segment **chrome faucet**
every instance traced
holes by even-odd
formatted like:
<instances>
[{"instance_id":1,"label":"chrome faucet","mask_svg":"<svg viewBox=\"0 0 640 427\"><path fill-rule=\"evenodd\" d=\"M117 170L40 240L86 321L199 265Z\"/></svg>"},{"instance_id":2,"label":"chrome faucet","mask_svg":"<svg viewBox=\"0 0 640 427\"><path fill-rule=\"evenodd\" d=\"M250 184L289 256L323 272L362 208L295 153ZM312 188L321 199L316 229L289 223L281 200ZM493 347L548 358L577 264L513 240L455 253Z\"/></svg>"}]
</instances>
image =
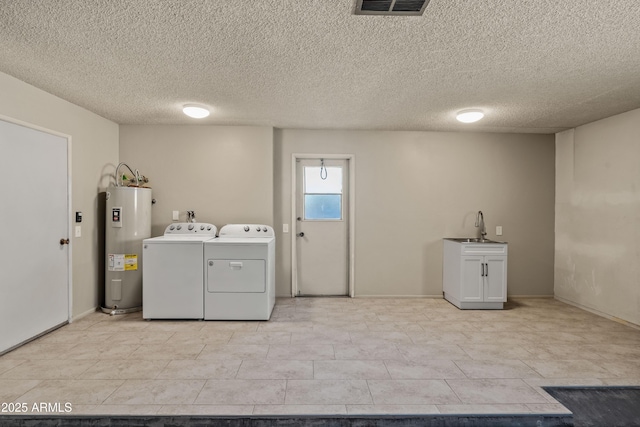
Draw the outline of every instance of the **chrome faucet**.
<instances>
[{"instance_id":1,"label":"chrome faucet","mask_svg":"<svg viewBox=\"0 0 640 427\"><path fill-rule=\"evenodd\" d=\"M486 236L486 231L483 214L482 211L478 211L476 218L475 227L478 227L480 232L481 238L483 240L485 240Z\"/></svg>"}]
</instances>

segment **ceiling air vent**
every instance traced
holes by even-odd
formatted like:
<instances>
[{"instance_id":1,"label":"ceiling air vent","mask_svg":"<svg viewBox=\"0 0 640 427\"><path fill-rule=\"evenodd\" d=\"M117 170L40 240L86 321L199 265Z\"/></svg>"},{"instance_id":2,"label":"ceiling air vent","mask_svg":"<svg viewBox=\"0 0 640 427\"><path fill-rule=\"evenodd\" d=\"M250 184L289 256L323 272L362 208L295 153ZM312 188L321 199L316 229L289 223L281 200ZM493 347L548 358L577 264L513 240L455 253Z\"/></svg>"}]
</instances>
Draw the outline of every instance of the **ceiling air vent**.
<instances>
[{"instance_id":1,"label":"ceiling air vent","mask_svg":"<svg viewBox=\"0 0 640 427\"><path fill-rule=\"evenodd\" d=\"M402 16L411 16L422 15L430 0L356 0L356 5L355 14L360 15L379 15Z\"/></svg>"}]
</instances>

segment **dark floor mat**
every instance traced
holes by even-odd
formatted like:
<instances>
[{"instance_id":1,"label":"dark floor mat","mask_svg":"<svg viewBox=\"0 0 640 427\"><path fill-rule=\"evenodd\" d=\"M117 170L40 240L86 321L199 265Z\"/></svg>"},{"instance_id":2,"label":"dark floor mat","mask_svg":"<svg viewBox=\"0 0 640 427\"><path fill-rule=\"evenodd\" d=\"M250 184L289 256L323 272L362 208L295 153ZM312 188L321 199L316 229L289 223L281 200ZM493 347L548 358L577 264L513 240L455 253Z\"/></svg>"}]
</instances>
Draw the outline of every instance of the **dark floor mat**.
<instances>
[{"instance_id":1,"label":"dark floor mat","mask_svg":"<svg viewBox=\"0 0 640 427\"><path fill-rule=\"evenodd\" d=\"M461 427L572 427L570 414L557 414L471 415L433 415L420 416L413 415L379 416L259 416L242 417L170 416L163 417L153 416L69 416L62 417L50 416L37 417L33 416L0 416L0 426L5 427L157 427Z\"/></svg>"},{"instance_id":2,"label":"dark floor mat","mask_svg":"<svg viewBox=\"0 0 640 427\"><path fill-rule=\"evenodd\" d=\"M548 393L561 403L573 413L574 426L579 427L603 426L614 427L640 426L640 387L543 387Z\"/></svg>"}]
</instances>

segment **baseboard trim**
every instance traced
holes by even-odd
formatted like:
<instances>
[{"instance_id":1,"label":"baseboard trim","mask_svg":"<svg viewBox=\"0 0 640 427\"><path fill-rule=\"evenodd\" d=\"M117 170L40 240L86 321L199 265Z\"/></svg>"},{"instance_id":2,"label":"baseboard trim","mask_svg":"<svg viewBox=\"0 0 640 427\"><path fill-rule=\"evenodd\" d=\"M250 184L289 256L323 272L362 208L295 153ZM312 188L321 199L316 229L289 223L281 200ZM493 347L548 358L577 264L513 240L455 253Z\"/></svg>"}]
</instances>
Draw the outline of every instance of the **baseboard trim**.
<instances>
[{"instance_id":1,"label":"baseboard trim","mask_svg":"<svg viewBox=\"0 0 640 427\"><path fill-rule=\"evenodd\" d=\"M355 295L354 298L370 298L391 299L443 299L443 295Z\"/></svg>"},{"instance_id":2,"label":"baseboard trim","mask_svg":"<svg viewBox=\"0 0 640 427\"><path fill-rule=\"evenodd\" d=\"M640 329L640 325L605 313L593 308L575 302L556 295L554 298L559 301L567 304L595 314L599 316L636 329Z\"/></svg>"},{"instance_id":3,"label":"baseboard trim","mask_svg":"<svg viewBox=\"0 0 640 427\"><path fill-rule=\"evenodd\" d=\"M368 298L391 299L414 299L418 298L423 299L443 299L443 295L367 295L357 294L352 298ZM553 295L508 295L508 299L514 298L515 299L552 299L556 297ZM277 295L276 298L295 298L290 295L286 294L287 295Z\"/></svg>"},{"instance_id":4,"label":"baseboard trim","mask_svg":"<svg viewBox=\"0 0 640 427\"><path fill-rule=\"evenodd\" d=\"M80 315L73 316L69 323L79 320L95 312L100 310L100 308L99 307L95 307L91 309L79 314Z\"/></svg>"},{"instance_id":5,"label":"baseboard trim","mask_svg":"<svg viewBox=\"0 0 640 427\"><path fill-rule=\"evenodd\" d=\"M358 294L351 298L364 298L395 299L416 299L418 298L423 299L443 299L443 295L362 295ZM289 295L284 295L280 296L276 296L276 298L294 298L293 296ZM349 297L347 294L345 297ZM295 298L299 298L299 297L295 297ZM300 296L301 297L305 296Z\"/></svg>"},{"instance_id":6,"label":"baseboard trim","mask_svg":"<svg viewBox=\"0 0 640 427\"><path fill-rule=\"evenodd\" d=\"M544 299L553 299L555 295L508 295L508 298L521 299L531 299L535 298Z\"/></svg>"}]
</instances>

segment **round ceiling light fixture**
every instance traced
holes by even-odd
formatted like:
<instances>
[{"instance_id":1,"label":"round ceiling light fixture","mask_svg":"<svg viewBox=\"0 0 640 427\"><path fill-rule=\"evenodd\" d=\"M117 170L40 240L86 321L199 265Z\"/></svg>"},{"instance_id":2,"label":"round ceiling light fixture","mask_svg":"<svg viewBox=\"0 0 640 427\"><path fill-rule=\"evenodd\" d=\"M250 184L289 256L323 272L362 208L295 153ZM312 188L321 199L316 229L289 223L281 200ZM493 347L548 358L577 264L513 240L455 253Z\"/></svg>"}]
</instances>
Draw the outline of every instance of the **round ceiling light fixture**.
<instances>
[{"instance_id":1,"label":"round ceiling light fixture","mask_svg":"<svg viewBox=\"0 0 640 427\"><path fill-rule=\"evenodd\" d=\"M199 105L193 104L186 104L183 108L184 114L190 117L199 119L204 118L210 115L210 110L205 107Z\"/></svg>"},{"instance_id":2,"label":"round ceiling light fixture","mask_svg":"<svg viewBox=\"0 0 640 427\"><path fill-rule=\"evenodd\" d=\"M465 109L467 110L462 110L457 113L456 118L459 121L465 123L473 123L478 121L484 117L482 110L476 109Z\"/></svg>"}]
</instances>

